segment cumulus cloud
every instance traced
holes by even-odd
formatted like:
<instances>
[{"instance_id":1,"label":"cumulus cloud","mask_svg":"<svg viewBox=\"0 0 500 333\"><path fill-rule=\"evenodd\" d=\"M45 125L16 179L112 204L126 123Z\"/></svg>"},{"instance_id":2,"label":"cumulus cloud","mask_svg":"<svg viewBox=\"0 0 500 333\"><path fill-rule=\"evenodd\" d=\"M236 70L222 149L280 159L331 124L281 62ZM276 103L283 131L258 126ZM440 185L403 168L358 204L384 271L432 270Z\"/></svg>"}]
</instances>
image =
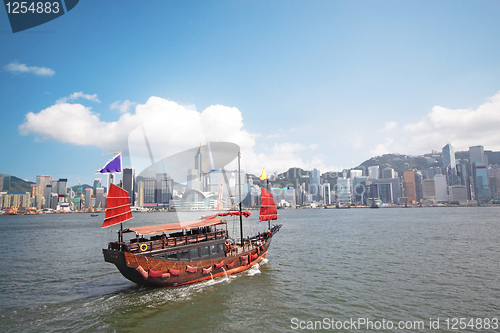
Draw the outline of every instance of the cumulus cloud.
<instances>
[{"instance_id":1,"label":"cumulus cloud","mask_svg":"<svg viewBox=\"0 0 500 333\"><path fill-rule=\"evenodd\" d=\"M129 111L132 106L136 105L136 103L128 100L126 100L122 102L120 101L116 101L111 104L110 105L110 109L116 109L120 111L120 113L124 113Z\"/></svg>"},{"instance_id":2,"label":"cumulus cloud","mask_svg":"<svg viewBox=\"0 0 500 333\"><path fill-rule=\"evenodd\" d=\"M81 98L99 103L100 103L100 101L97 97L97 94L89 95L91 94L84 94L81 90L80 92L76 92L67 97L60 98L60 99L55 102L58 104L65 103L68 101L74 101L77 99Z\"/></svg>"},{"instance_id":3,"label":"cumulus cloud","mask_svg":"<svg viewBox=\"0 0 500 333\"><path fill-rule=\"evenodd\" d=\"M44 67L30 66L25 65L27 64L22 64L17 61L14 61L4 66L5 70L15 74L22 73L31 73L40 76L53 76L55 73L55 71L49 68Z\"/></svg>"},{"instance_id":4,"label":"cumulus cloud","mask_svg":"<svg viewBox=\"0 0 500 333\"><path fill-rule=\"evenodd\" d=\"M416 123L406 125L405 129L411 132L411 136L408 145L415 151L429 151L433 149L439 148L449 142L454 146L455 150L465 150L474 145L482 145L489 149L500 150L500 133L498 129L500 128L500 91L478 107L469 109L450 109L440 106L434 106L431 112Z\"/></svg>"},{"instance_id":5,"label":"cumulus cloud","mask_svg":"<svg viewBox=\"0 0 500 333\"><path fill-rule=\"evenodd\" d=\"M370 151L370 155L373 156L379 156L390 153L393 153L391 146L395 139L391 138L385 138L385 142L377 144L375 148L371 150Z\"/></svg>"},{"instance_id":6,"label":"cumulus cloud","mask_svg":"<svg viewBox=\"0 0 500 333\"><path fill-rule=\"evenodd\" d=\"M387 122L384 127L385 130L390 130L396 127L397 125L397 123L393 121L389 121L391 122Z\"/></svg>"},{"instance_id":7,"label":"cumulus cloud","mask_svg":"<svg viewBox=\"0 0 500 333\"><path fill-rule=\"evenodd\" d=\"M128 151L132 162L138 173L151 163L151 157L157 161L182 151L215 141L231 142L240 146L242 153L242 167L248 172L258 174L265 165L270 172L282 172L293 166L308 169L314 168L327 169L323 162L326 157L319 155L308 161L304 161L300 154L316 150L318 145L313 143L308 145L288 142L262 145L262 153L255 152L257 134L250 133L244 129L243 116L237 108L220 105L211 105L200 113L193 107L182 105L156 96L150 97L145 104L136 104L132 110L123 112L116 121L103 121L93 109L78 103L67 103L80 97L98 102L97 95L87 95L80 92L60 100L55 104L37 113L29 112L23 124L18 127L21 135L35 135L35 140L55 140L66 143L99 147L104 151ZM117 108L124 104L117 103Z\"/></svg>"}]
</instances>

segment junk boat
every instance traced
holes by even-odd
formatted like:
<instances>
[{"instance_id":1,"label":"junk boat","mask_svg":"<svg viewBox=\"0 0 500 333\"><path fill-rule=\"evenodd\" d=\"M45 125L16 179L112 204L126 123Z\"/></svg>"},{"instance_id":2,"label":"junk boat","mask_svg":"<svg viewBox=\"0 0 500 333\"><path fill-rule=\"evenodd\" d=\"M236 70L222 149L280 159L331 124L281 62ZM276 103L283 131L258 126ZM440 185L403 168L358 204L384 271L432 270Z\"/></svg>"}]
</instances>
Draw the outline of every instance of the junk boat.
<instances>
[{"instance_id":1,"label":"junk boat","mask_svg":"<svg viewBox=\"0 0 500 333\"><path fill-rule=\"evenodd\" d=\"M242 218L250 216L250 212L241 210L241 198L238 211L224 212L202 217L202 219L194 221L135 227L123 229L123 222L132 219L128 192L111 183L107 199L107 209L102 228L117 224L122 224L118 234L118 241L109 243L107 249L103 249L105 262L114 263L123 276L137 284L152 287L173 287L202 281L216 277L238 273L246 270L265 259L273 237L281 228L282 224L270 226L270 221L278 219L276 207L272 194L261 187L261 198L260 221L268 221L268 228L265 232L243 238ZM240 238L238 242L228 234L226 216L237 216L240 220ZM136 237L127 242L123 242L123 233L134 232Z\"/></svg>"}]
</instances>

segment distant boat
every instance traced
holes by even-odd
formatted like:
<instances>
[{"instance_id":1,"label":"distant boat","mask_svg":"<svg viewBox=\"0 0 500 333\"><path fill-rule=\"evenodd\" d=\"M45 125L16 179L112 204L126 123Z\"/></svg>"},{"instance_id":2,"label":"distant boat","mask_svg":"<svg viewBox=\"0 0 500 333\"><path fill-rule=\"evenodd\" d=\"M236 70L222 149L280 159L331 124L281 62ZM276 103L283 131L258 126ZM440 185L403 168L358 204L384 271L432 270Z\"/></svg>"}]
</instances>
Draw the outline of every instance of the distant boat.
<instances>
[{"instance_id":1,"label":"distant boat","mask_svg":"<svg viewBox=\"0 0 500 333\"><path fill-rule=\"evenodd\" d=\"M117 242L110 242L107 249L103 249L104 261L114 263L123 276L137 284L152 287L168 287L184 285L244 271L265 259L273 237L280 229L282 225L268 225L268 229L263 234L259 233L245 238L243 236L242 217L250 216L250 212L241 210L241 203L238 211L227 211L204 217L200 220L149 226L131 227L124 230L122 223L132 219L128 192L111 183L107 199L107 208L103 227L120 224ZM268 221L277 220L278 216L275 204L271 193L262 188L261 195L260 221ZM227 222L220 218L225 216L238 216L240 220L240 238L238 242L228 235ZM128 242L123 242L123 233L134 232L137 236Z\"/></svg>"},{"instance_id":2,"label":"distant boat","mask_svg":"<svg viewBox=\"0 0 500 333\"><path fill-rule=\"evenodd\" d=\"M100 215L96 214L91 214L91 217L97 217Z\"/></svg>"}]
</instances>

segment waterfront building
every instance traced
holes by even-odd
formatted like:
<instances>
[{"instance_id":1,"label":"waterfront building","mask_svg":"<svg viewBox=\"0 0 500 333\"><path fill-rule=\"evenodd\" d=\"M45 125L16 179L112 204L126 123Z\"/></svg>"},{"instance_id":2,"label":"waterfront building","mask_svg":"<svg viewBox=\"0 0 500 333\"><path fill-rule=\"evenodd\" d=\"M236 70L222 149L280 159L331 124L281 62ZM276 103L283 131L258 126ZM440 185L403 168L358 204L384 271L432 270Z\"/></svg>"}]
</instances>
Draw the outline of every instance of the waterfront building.
<instances>
[{"instance_id":1,"label":"waterfront building","mask_svg":"<svg viewBox=\"0 0 500 333\"><path fill-rule=\"evenodd\" d=\"M443 162L443 169L447 177L448 186L461 185L460 179L457 174L456 165L455 154L453 146L451 144L447 144L442 148Z\"/></svg>"},{"instance_id":2,"label":"waterfront building","mask_svg":"<svg viewBox=\"0 0 500 333\"><path fill-rule=\"evenodd\" d=\"M462 185L455 185L449 187L449 201L454 202L461 202L465 201L465 203L468 199L467 194L467 190L466 186Z\"/></svg>"},{"instance_id":3,"label":"waterfront building","mask_svg":"<svg viewBox=\"0 0 500 333\"><path fill-rule=\"evenodd\" d=\"M96 189L100 187L102 187L102 183L101 178L95 178L93 184L93 193L96 193Z\"/></svg>"},{"instance_id":4,"label":"waterfront building","mask_svg":"<svg viewBox=\"0 0 500 333\"><path fill-rule=\"evenodd\" d=\"M315 201L319 201L321 195L320 190L320 171L316 169L314 169L310 172L309 185L309 193L312 194L314 202Z\"/></svg>"},{"instance_id":5,"label":"waterfront building","mask_svg":"<svg viewBox=\"0 0 500 333\"><path fill-rule=\"evenodd\" d=\"M145 188L144 181L140 181L138 182L137 183L137 191L138 201L137 205L143 208L144 204Z\"/></svg>"},{"instance_id":6,"label":"waterfront building","mask_svg":"<svg viewBox=\"0 0 500 333\"><path fill-rule=\"evenodd\" d=\"M156 174L156 182L155 197L156 203L162 206L166 206L169 202L173 195L173 181L168 174L164 173Z\"/></svg>"},{"instance_id":7,"label":"waterfront building","mask_svg":"<svg viewBox=\"0 0 500 333\"><path fill-rule=\"evenodd\" d=\"M363 176L359 177L355 177L353 180L353 192L354 202L359 204L366 205L367 203L367 184L366 184L368 177L366 176Z\"/></svg>"},{"instance_id":8,"label":"waterfront building","mask_svg":"<svg viewBox=\"0 0 500 333\"><path fill-rule=\"evenodd\" d=\"M337 199L337 203L341 206L350 204L351 200L351 191L350 180L351 179L342 177L337 179L336 193Z\"/></svg>"},{"instance_id":9,"label":"waterfront building","mask_svg":"<svg viewBox=\"0 0 500 333\"><path fill-rule=\"evenodd\" d=\"M128 192L129 196L129 202L132 207L135 203L135 169L133 168L123 168L123 189L124 189Z\"/></svg>"},{"instance_id":10,"label":"waterfront building","mask_svg":"<svg viewBox=\"0 0 500 333\"><path fill-rule=\"evenodd\" d=\"M323 184L322 185L322 191L323 203L326 205L331 205L331 194L330 196L331 191L330 187L330 183L325 183Z\"/></svg>"},{"instance_id":11,"label":"waterfront building","mask_svg":"<svg viewBox=\"0 0 500 333\"><path fill-rule=\"evenodd\" d=\"M436 190L435 183L434 179L424 179L426 180L422 180L422 199L427 200L432 200L436 199Z\"/></svg>"},{"instance_id":12,"label":"waterfront building","mask_svg":"<svg viewBox=\"0 0 500 333\"><path fill-rule=\"evenodd\" d=\"M379 179L379 166L377 165L372 166L368 167L368 178L371 179Z\"/></svg>"},{"instance_id":13,"label":"waterfront building","mask_svg":"<svg viewBox=\"0 0 500 333\"><path fill-rule=\"evenodd\" d=\"M103 209L106 207L105 196L105 189L102 187L100 187L96 189L96 195L95 193L96 199L96 201L94 207Z\"/></svg>"},{"instance_id":14,"label":"waterfront building","mask_svg":"<svg viewBox=\"0 0 500 333\"><path fill-rule=\"evenodd\" d=\"M67 194L67 179L59 179L58 181L57 194L59 195L63 195L63 196Z\"/></svg>"},{"instance_id":15,"label":"waterfront building","mask_svg":"<svg viewBox=\"0 0 500 333\"><path fill-rule=\"evenodd\" d=\"M433 179L435 183L436 201L441 202L447 202L448 200L448 188L446 178L446 176L441 174L436 174Z\"/></svg>"},{"instance_id":16,"label":"waterfront building","mask_svg":"<svg viewBox=\"0 0 500 333\"><path fill-rule=\"evenodd\" d=\"M404 173L404 180L406 197L408 198L409 203L416 203L417 201L417 193L416 178L416 174L415 170L405 170Z\"/></svg>"},{"instance_id":17,"label":"waterfront building","mask_svg":"<svg viewBox=\"0 0 500 333\"><path fill-rule=\"evenodd\" d=\"M400 179L398 178L393 178L389 179L376 179L371 181L370 190L370 198L376 198L380 199L384 203L392 203L397 204L401 196L401 192Z\"/></svg>"},{"instance_id":18,"label":"waterfront building","mask_svg":"<svg viewBox=\"0 0 500 333\"><path fill-rule=\"evenodd\" d=\"M86 188L85 191L85 196L84 200L85 204L85 208L94 208L91 205L91 198L93 194L93 189L91 188ZM74 202L73 199L72 202Z\"/></svg>"},{"instance_id":19,"label":"waterfront building","mask_svg":"<svg viewBox=\"0 0 500 333\"><path fill-rule=\"evenodd\" d=\"M147 206L151 206L151 204L155 204L155 190L156 180L153 178L145 178L144 181L144 205Z\"/></svg>"},{"instance_id":20,"label":"waterfront building","mask_svg":"<svg viewBox=\"0 0 500 333\"><path fill-rule=\"evenodd\" d=\"M490 193L490 189L488 183L488 178L486 166L484 163L473 163L473 173L474 185L475 199L479 202L489 202L491 199Z\"/></svg>"}]
</instances>

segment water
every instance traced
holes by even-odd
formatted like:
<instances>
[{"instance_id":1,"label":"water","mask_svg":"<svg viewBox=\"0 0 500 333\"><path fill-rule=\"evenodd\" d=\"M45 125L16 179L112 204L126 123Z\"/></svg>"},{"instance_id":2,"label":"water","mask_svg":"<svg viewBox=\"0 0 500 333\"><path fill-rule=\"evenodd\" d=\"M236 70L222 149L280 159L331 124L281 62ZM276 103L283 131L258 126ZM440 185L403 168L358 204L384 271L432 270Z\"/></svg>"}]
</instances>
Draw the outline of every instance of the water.
<instances>
[{"instance_id":1,"label":"water","mask_svg":"<svg viewBox=\"0 0 500 333\"><path fill-rule=\"evenodd\" d=\"M103 217L93 218L86 214L69 214L37 216L0 216L0 233L3 239L2 259L0 263L0 327L3 332L134 332L142 331L257 332L297 331L292 328L328 318L343 321L365 317L372 321L423 321L426 327L409 331L439 331L429 329L429 320L440 318L440 331L446 331L445 318L500 318L500 266L499 262L500 208L490 207L468 208L357 209L327 210L280 210L280 218L283 228L274 238L267 260L259 266L240 274L173 289L144 289L124 279L113 265L104 262L101 251L108 241L116 239L115 229L100 229ZM143 214L135 214L134 225L164 222L176 218L170 213ZM258 227L253 215L247 227L252 230ZM454 331L482 331L468 328Z\"/></svg>"}]
</instances>

